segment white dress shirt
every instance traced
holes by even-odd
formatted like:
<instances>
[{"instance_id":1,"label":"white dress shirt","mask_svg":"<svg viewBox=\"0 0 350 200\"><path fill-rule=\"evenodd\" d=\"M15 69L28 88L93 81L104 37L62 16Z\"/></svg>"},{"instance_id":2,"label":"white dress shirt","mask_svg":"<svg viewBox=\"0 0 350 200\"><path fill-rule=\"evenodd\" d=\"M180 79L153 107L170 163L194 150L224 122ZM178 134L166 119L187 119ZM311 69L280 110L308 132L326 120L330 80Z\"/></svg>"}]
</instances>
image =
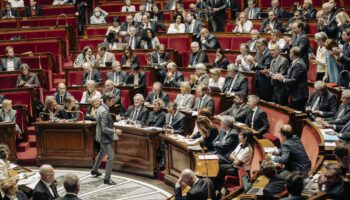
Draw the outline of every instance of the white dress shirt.
<instances>
[{"instance_id":1,"label":"white dress shirt","mask_svg":"<svg viewBox=\"0 0 350 200\"><path fill-rule=\"evenodd\" d=\"M235 33L250 33L250 31L251 31L253 27L253 23L249 20L247 20L243 25L243 27L241 23L238 23L233 31Z\"/></svg>"},{"instance_id":2,"label":"white dress shirt","mask_svg":"<svg viewBox=\"0 0 350 200\"><path fill-rule=\"evenodd\" d=\"M171 24L169 28L167 33L185 33L185 25L182 23L179 24L178 27L179 25L179 30L175 29L175 27L176 23L172 23L174 24Z\"/></svg>"},{"instance_id":3,"label":"white dress shirt","mask_svg":"<svg viewBox=\"0 0 350 200\"><path fill-rule=\"evenodd\" d=\"M218 82L214 82L214 79L212 78L209 79L208 87L219 87L221 91L223 89L224 83L225 82L225 78L221 77L218 79Z\"/></svg>"},{"instance_id":4,"label":"white dress shirt","mask_svg":"<svg viewBox=\"0 0 350 200\"><path fill-rule=\"evenodd\" d=\"M14 71L15 70L14 65L14 59L9 60L8 58L7 60L7 71Z\"/></svg>"},{"instance_id":5,"label":"white dress shirt","mask_svg":"<svg viewBox=\"0 0 350 200\"><path fill-rule=\"evenodd\" d=\"M279 49L283 49L285 47L286 43L284 39L281 38L277 41L277 45L281 48ZM268 48L270 49L272 44L271 40L268 44Z\"/></svg>"}]
</instances>

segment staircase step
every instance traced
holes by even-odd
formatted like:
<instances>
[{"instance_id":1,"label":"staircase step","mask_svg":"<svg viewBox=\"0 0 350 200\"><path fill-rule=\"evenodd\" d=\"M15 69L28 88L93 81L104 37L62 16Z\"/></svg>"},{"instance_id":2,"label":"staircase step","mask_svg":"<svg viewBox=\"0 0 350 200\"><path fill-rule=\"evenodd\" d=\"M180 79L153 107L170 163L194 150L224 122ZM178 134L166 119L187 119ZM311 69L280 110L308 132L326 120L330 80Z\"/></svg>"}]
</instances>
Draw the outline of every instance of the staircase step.
<instances>
[{"instance_id":1,"label":"staircase step","mask_svg":"<svg viewBox=\"0 0 350 200\"><path fill-rule=\"evenodd\" d=\"M19 165L28 166L34 166L36 165L37 155L37 149L34 147L30 147L24 152L17 152L17 162Z\"/></svg>"},{"instance_id":2,"label":"staircase step","mask_svg":"<svg viewBox=\"0 0 350 200\"><path fill-rule=\"evenodd\" d=\"M28 148L29 150L30 146L29 142L22 142L18 144L17 147L17 152L23 152L27 151Z\"/></svg>"},{"instance_id":3,"label":"staircase step","mask_svg":"<svg viewBox=\"0 0 350 200\"><path fill-rule=\"evenodd\" d=\"M28 138L28 140L30 147L36 147L36 135L29 135Z\"/></svg>"},{"instance_id":4,"label":"staircase step","mask_svg":"<svg viewBox=\"0 0 350 200\"><path fill-rule=\"evenodd\" d=\"M166 167L165 169L161 171L157 171L157 179L163 182L164 182L164 178L166 171Z\"/></svg>"},{"instance_id":5,"label":"staircase step","mask_svg":"<svg viewBox=\"0 0 350 200\"><path fill-rule=\"evenodd\" d=\"M35 130L35 126L29 126L27 127L28 135L28 136L31 135L36 135Z\"/></svg>"}]
</instances>

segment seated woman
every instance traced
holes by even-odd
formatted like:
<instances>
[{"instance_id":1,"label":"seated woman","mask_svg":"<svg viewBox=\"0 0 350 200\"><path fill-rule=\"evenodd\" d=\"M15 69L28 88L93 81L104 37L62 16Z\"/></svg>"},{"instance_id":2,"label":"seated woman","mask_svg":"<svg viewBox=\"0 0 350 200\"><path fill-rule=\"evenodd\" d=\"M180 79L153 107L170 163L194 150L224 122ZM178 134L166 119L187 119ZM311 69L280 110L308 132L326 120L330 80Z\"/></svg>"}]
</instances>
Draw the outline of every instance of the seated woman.
<instances>
[{"instance_id":1,"label":"seated woman","mask_svg":"<svg viewBox=\"0 0 350 200\"><path fill-rule=\"evenodd\" d=\"M159 98L160 99L155 99L153 102L153 110L154 111L150 112L146 125L146 126L150 126L162 128L164 126L166 117L166 113L164 110L164 102L163 100Z\"/></svg>"},{"instance_id":2,"label":"seated woman","mask_svg":"<svg viewBox=\"0 0 350 200\"><path fill-rule=\"evenodd\" d=\"M109 26L106 33L106 37L111 31L113 31L118 34L120 30L121 26L120 19L118 16L116 16L112 18L112 26Z\"/></svg>"},{"instance_id":3,"label":"seated woman","mask_svg":"<svg viewBox=\"0 0 350 200\"><path fill-rule=\"evenodd\" d=\"M196 125L198 128L198 132L194 135L191 137L194 139L199 139L200 144L202 141L207 149L207 151L211 152L215 150L215 149L212 144L213 140L217 137L218 133L218 131L215 125L213 125L211 121L208 117L204 116L198 116L197 120L196 121Z\"/></svg>"},{"instance_id":4,"label":"seated woman","mask_svg":"<svg viewBox=\"0 0 350 200\"><path fill-rule=\"evenodd\" d=\"M0 109L0 121L3 122L14 122L16 123L17 115L17 113L16 111L12 109L12 100L6 99L2 102L2 109ZM22 134L22 132L19 126L16 124L16 133L17 131L20 134Z\"/></svg>"},{"instance_id":5,"label":"seated woman","mask_svg":"<svg viewBox=\"0 0 350 200\"><path fill-rule=\"evenodd\" d=\"M279 37L281 36L281 32L275 29L271 31L270 36L271 34L270 40L268 44L268 48L270 49L272 44L276 44L281 48L279 49L283 49L285 47L286 43L284 39Z\"/></svg>"},{"instance_id":6,"label":"seated woman","mask_svg":"<svg viewBox=\"0 0 350 200\"><path fill-rule=\"evenodd\" d=\"M239 19L236 19L236 26L233 31L233 33L250 33L253 27L253 23L249 20L248 19L248 13L246 12L241 12L239 15Z\"/></svg>"},{"instance_id":7,"label":"seated woman","mask_svg":"<svg viewBox=\"0 0 350 200\"><path fill-rule=\"evenodd\" d=\"M73 96L67 96L65 100L64 107L60 109L56 116L60 119L66 121L78 121L79 119L79 111L80 113L79 107L80 106L76 105L76 101Z\"/></svg>"},{"instance_id":8,"label":"seated woman","mask_svg":"<svg viewBox=\"0 0 350 200\"><path fill-rule=\"evenodd\" d=\"M110 31L104 41L103 44L108 44L108 48L111 50L116 50L118 49L118 45L116 45L122 43L121 39L119 37L118 33L114 32L115 31Z\"/></svg>"},{"instance_id":9,"label":"seated woman","mask_svg":"<svg viewBox=\"0 0 350 200\"><path fill-rule=\"evenodd\" d=\"M205 116L210 119L212 118L212 115L210 110L206 108L201 108L198 110L198 114L197 117L204 116ZM198 128L196 123L195 122L195 126L190 136L187 137L189 138L193 138L198 132Z\"/></svg>"},{"instance_id":10,"label":"seated woman","mask_svg":"<svg viewBox=\"0 0 350 200\"><path fill-rule=\"evenodd\" d=\"M142 31L141 42L141 49L155 49L157 45L161 44L160 43L157 37L155 37L155 35L152 29L148 28L144 31Z\"/></svg>"},{"instance_id":11,"label":"seated woman","mask_svg":"<svg viewBox=\"0 0 350 200\"><path fill-rule=\"evenodd\" d=\"M250 54L249 45L247 43L243 43L241 44L240 45L240 50L241 54L237 56L235 63L235 64L239 66L239 70L242 71L251 71L250 66L247 61L250 59L254 59L253 58Z\"/></svg>"},{"instance_id":12,"label":"seated woman","mask_svg":"<svg viewBox=\"0 0 350 200\"><path fill-rule=\"evenodd\" d=\"M38 88L40 85L37 75L35 73L29 72L30 68L28 65L28 64L25 63L21 65L21 70L22 74L18 76L16 86L18 88L27 87L31 87Z\"/></svg>"},{"instance_id":13,"label":"seated woman","mask_svg":"<svg viewBox=\"0 0 350 200\"><path fill-rule=\"evenodd\" d=\"M54 121L55 119L55 117L59 110L58 105L54 96L47 96L45 100L45 106L41 115L40 116L43 121Z\"/></svg>"},{"instance_id":14,"label":"seated woman","mask_svg":"<svg viewBox=\"0 0 350 200\"><path fill-rule=\"evenodd\" d=\"M84 63L88 63L92 66L96 65L95 64L95 56L93 55L92 48L89 46L85 46L82 52L83 53L78 54L78 55L75 60L73 64L74 68L82 68L82 67Z\"/></svg>"},{"instance_id":15,"label":"seated woman","mask_svg":"<svg viewBox=\"0 0 350 200\"><path fill-rule=\"evenodd\" d=\"M102 96L100 92L95 89L95 81L91 80L89 80L88 82L87 80L86 87L87 91L84 91L83 94L82 98L80 102L81 103L86 103L84 104L91 102L91 100L97 97L101 98L101 96Z\"/></svg>"},{"instance_id":16,"label":"seated woman","mask_svg":"<svg viewBox=\"0 0 350 200\"><path fill-rule=\"evenodd\" d=\"M125 0L125 4L126 5L122 6L122 8L121 12L135 12L136 10L136 9L134 5L131 5L131 0Z\"/></svg>"},{"instance_id":17,"label":"seated woman","mask_svg":"<svg viewBox=\"0 0 350 200\"><path fill-rule=\"evenodd\" d=\"M24 192L20 190L18 190L17 181L18 180L14 177L10 177L2 181L1 188L5 195L3 199L4 200L28 200L28 198Z\"/></svg>"},{"instance_id":18,"label":"seated woman","mask_svg":"<svg viewBox=\"0 0 350 200\"><path fill-rule=\"evenodd\" d=\"M106 24L107 22L106 23L106 18L109 14L109 13L103 10L99 7L95 7L93 14L90 18L90 24L94 25L95 24Z\"/></svg>"},{"instance_id":19,"label":"seated woman","mask_svg":"<svg viewBox=\"0 0 350 200\"><path fill-rule=\"evenodd\" d=\"M187 15L187 12L186 11L181 3L177 3L176 6L175 13L176 11L175 16L177 14L181 14L184 19Z\"/></svg>"},{"instance_id":20,"label":"seated woman","mask_svg":"<svg viewBox=\"0 0 350 200\"><path fill-rule=\"evenodd\" d=\"M215 67L223 69L227 69L227 67L229 64L229 62L225 56L224 52L220 47L216 52L216 56L213 63L213 67L215 68Z\"/></svg>"},{"instance_id":21,"label":"seated woman","mask_svg":"<svg viewBox=\"0 0 350 200\"><path fill-rule=\"evenodd\" d=\"M130 46L125 46L124 49L124 53L122 57L121 63L122 67L130 67L135 64L140 66L138 56L134 55L133 52L133 51Z\"/></svg>"},{"instance_id":22,"label":"seated woman","mask_svg":"<svg viewBox=\"0 0 350 200\"><path fill-rule=\"evenodd\" d=\"M238 169L243 168L249 173L251 161L253 156L254 148L255 141L254 140L253 134L251 131L247 130L243 130L238 134L239 143L235 149L231 154L230 156L230 160L232 160L232 164L220 164L219 166L219 170L218 174L216 178L214 178L214 185L217 191L217 193L220 193L221 189L224 184L226 174L227 175L238 176Z\"/></svg>"},{"instance_id":23,"label":"seated woman","mask_svg":"<svg viewBox=\"0 0 350 200\"><path fill-rule=\"evenodd\" d=\"M170 26L167 33L185 33L185 29L184 18L181 13L176 13L174 16L175 23L170 24Z\"/></svg>"},{"instance_id":24,"label":"seated woman","mask_svg":"<svg viewBox=\"0 0 350 200\"><path fill-rule=\"evenodd\" d=\"M96 118L97 110L101 104L101 98L96 96L90 99L92 100L90 102L91 104L88 109L84 117L85 120L96 121Z\"/></svg>"},{"instance_id":25,"label":"seated woman","mask_svg":"<svg viewBox=\"0 0 350 200\"><path fill-rule=\"evenodd\" d=\"M164 16L162 11L160 11L157 5L153 5L152 8L152 12L150 14L150 20L153 21L162 21L164 20Z\"/></svg>"},{"instance_id":26,"label":"seated woman","mask_svg":"<svg viewBox=\"0 0 350 200\"><path fill-rule=\"evenodd\" d=\"M219 90L222 90L224 85L225 79L224 77L221 77L221 69L219 68L212 68L211 70L210 68L210 73L211 79L210 77L208 87L217 87L221 89Z\"/></svg>"},{"instance_id":27,"label":"seated woman","mask_svg":"<svg viewBox=\"0 0 350 200\"><path fill-rule=\"evenodd\" d=\"M177 108L180 110L189 110L193 107L194 101L194 97L191 93L191 86L189 82L181 82L180 87L180 89L181 93L176 95L175 103L177 104Z\"/></svg>"}]
</instances>

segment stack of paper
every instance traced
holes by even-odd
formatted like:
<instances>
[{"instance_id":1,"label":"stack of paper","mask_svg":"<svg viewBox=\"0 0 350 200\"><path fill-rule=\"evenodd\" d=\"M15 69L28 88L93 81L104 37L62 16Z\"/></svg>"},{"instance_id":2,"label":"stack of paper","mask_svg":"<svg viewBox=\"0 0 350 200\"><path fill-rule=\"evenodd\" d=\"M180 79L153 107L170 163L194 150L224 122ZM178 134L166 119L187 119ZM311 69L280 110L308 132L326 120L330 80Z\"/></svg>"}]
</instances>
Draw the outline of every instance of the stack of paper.
<instances>
[{"instance_id":1,"label":"stack of paper","mask_svg":"<svg viewBox=\"0 0 350 200\"><path fill-rule=\"evenodd\" d=\"M216 155L198 155L198 158L201 160L216 160L220 158Z\"/></svg>"}]
</instances>

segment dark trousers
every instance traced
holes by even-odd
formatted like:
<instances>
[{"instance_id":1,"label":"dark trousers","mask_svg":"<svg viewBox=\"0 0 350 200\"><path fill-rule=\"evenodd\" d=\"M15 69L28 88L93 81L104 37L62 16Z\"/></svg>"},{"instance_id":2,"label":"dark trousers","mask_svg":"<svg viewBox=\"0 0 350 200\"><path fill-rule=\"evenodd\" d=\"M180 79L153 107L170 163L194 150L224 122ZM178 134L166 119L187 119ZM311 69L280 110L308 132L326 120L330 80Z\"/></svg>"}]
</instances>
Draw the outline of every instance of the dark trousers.
<instances>
[{"instance_id":1,"label":"dark trousers","mask_svg":"<svg viewBox=\"0 0 350 200\"><path fill-rule=\"evenodd\" d=\"M224 184L225 178L226 175L237 176L238 176L238 169L236 168L231 164L220 164L219 167L219 171L217 177L216 176L213 180L216 191L217 189L219 192Z\"/></svg>"},{"instance_id":2,"label":"dark trousers","mask_svg":"<svg viewBox=\"0 0 350 200\"><path fill-rule=\"evenodd\" d=\"M304 111L307 100L308 99L300 99L302 100L295 101L291 100L291 104L290 107L296 110L300 111Z\"/></svg>"},{"instance_id":3,"label":"dark trousers","mask_svg":"<svg viewBox=\"0 0 350 200\"><path fill-rule=\"evenodd\" d=\"M287 91L284 91L278 90L274 88L273 91L272 97L272 101L276 103L281 105L286 106L288 105L288 96Z\"/></svg>"},{"instance_id":4,"label":"dark trousers","mask_svg":"<svg viewBox=\"0 0 350 200\"><path fill-rule=\"evenodd\" d=\"M316 81L320 80L321 82L325 74L325 72L318 72L316 76Z\"/></svg>"},{"instance_id":5,"label":"dark trousers","mask_svg":"<svg viewBox=\"0 0 350 200\"><path fill-rule=\"evenodd\" d=\"M223 32L224 30L224 17L223 19L220 17L213 17L211 23L212 21L212 26L213 32Z\"/></svg>"}]
</instances>

